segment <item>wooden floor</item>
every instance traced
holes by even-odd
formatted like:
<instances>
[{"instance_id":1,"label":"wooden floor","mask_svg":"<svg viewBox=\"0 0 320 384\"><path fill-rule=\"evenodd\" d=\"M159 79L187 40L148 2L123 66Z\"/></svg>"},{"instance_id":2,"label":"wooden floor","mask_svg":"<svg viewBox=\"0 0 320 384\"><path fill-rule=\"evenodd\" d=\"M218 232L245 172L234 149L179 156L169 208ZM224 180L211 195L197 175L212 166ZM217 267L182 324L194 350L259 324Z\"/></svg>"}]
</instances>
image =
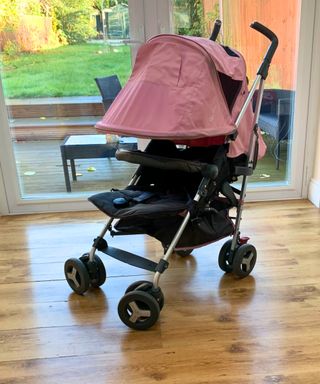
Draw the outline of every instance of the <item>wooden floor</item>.
<instances>
[{"instance_id":1,"label":"wooden floor","mask_svg":"<svg viewBox=\"0 0 320 384\"><path fill-rule=\"evenodd\" d=\"M104 259L109 277L101 290L90 291L82 297L72 293L64 280L63 265L66 258L79 256L89 248L91 241L100 231L105 217L99 212L86 212L0 217L0 384L116 383L147 384L157 383L192 384L320 384L320 211L307 201L290 201L247 204L242 225L243 235L248 235L258 250L258 261L252 275L242 280L223 274L217 266L217 255L223 241L197 250L187 258L172 257L169 269L164 273L161 283L166 302L158 323L150 330L145 332L131 331L119 321L116 305L129 284L139 279L151 277L137 269L111 259ZM112 245L121 246L153 259L161 258L162 252L159 243L144 236L113 238Z\"/></svg>"}]
</instances>

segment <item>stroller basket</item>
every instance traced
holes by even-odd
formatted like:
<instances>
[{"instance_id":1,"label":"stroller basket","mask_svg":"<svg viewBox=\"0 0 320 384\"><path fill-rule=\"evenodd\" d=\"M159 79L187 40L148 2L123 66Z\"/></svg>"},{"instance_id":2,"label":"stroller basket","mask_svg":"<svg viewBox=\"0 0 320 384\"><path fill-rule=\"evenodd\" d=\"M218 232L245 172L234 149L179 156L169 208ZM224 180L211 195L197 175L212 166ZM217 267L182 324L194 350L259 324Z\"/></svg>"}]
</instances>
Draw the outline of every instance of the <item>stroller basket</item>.
<instances>
[{"instance_id":1,"label":"stroller basket","mask_svg":"<svg viewBox=\"0 0 320 384\"><path fill-rule=\"evenodd\" d=\"M192 249L203 246L233 234L234 226L228 215L226 210L219 211L212 209L211 211L203 213L194 220L190 220L178 242L175 247L175 250L184 249ZM149 217L145 219L122 219L115 225L115 229L122 234L130 234L137 233L150 235L160 241L165 249L169 246L172 239L183 222L184 215L173 215L169 216L158 216L156 221Z\"/></svg>"}]
</instances>

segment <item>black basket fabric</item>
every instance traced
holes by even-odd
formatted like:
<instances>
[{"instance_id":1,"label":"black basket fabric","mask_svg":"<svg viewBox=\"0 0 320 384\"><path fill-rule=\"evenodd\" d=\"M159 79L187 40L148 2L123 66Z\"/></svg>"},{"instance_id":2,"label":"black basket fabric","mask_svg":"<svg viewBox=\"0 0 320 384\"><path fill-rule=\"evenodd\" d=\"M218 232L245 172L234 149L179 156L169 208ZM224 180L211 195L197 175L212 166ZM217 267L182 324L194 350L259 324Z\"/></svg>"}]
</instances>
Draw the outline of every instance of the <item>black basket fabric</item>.
<instances>
[{"instance_id":1,"label":"black basket fabric","mask_svg":"<svg viewBox=\"0 0 320 384\"><path fill-rule=\"evenodd\" d=\"M228 210L219 211L211 210L206 212L194 219L189 221L179 241L175 248L192 248L201 246L218 240L225 237L232 235L234 231L234 226L228 215ZM145 219L123 218L116 224L116 229L125 233L144 233L156 238L165 246L169 245L177 232L183 220L183 216L179 215L173 216L159 217L155 220L149 218Z\"/></svg>"}]
</instances>

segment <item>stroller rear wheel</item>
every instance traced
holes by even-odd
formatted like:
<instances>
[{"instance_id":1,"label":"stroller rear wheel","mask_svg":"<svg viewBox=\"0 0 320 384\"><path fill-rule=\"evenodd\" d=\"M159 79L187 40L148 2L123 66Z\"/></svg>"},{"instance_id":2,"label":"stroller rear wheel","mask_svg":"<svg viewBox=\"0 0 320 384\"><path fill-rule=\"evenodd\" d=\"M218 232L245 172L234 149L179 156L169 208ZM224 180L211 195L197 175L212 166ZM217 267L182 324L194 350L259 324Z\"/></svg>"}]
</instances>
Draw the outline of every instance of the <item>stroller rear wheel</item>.
<instances>
[{"instance_id":1,"label":"stroller rear wheel","mask_svg":"<svg viewBox=\"0 0 320 384\"><path fill-rule=\"evenodd\" d=\"M181 250L176 250L175 253L182 257L186 257L190 255L192 253L194 249L185 249Z\"/></svg>"},{"instance_id":2,"label":"stroller rear wheel","mask_svg":"<svg viewBox=\"0 0 320 384\"><path fill-rule=\"evenodd\" d=\"M66 260L64 267L65 276L68 283L72 290L78 294L82 295L89 289L90 281L89 274L84 263L80 259L73 258Z\"/></svg>"},{"instance_id":3,"label":"stroller rear wheel","mask_svg":"<svg viewBox=\"0 0 320 384\"><path fill-rule=\"evenodd\" d=\"M179 250L174 250L174 252L178 255L182 257L186 257L190 255L194 250L195 249L181 249ZM164 252L165 253L166 253L169 247L169 245L165 245L163 242L162 244Z\"/></svg>"},{"instance_id":4,"label":"stroller rear wheel","mask_svg":"<svg viewBox=\"0 0 320 384\"><path fill-rule=\"evenodd\" d=\"M219 253L218 262L219 266L224 272L228 273L232 272L233 268L233 264L231 260L230 259L230 252L231 248L232 240L227 240L229 241L225 242L221 249Z\"/></svg>"},{"instance_id":5,"label":"stroller rear wheel","mask_svg":"<svg viewBox=\"0 0 320 384\"><path fill-rule=\"evenodd\" d=\"M133 329L140 330L144 330L148 329L153 326L158 319L160 313L160 309L159 305L154 297L150 293L138 290L134 290L125 294L120 301L118 307L118 313L121 320L124 324Z\"/></svg>"},{"instance_id":6,"label":"stroller rear wheel","mask_svg":"<svg viewBox=\"0 0 320 384\"><path fill-rule=\"evenodd\" d=\"M251 244L244 244L239 246L235 253L233 263L233 273L238 277L243 278L249 275L253 269L255 265L257 257L257 252L255 247Z\"/></svg>"},{"instance_id":7,"label":"stroller rear wheel","mask_svg":"<svg viewBox=\"0 0 320 384\"><path fill-rule=\"evenodd\" d=\"M142 291L150 293L156 300L159 305L160 311L161 311L164 305L164 296L162 292L161 288L153 288L153 283L149 281L141 280L142 281L137 281L133 283L126 289L125 294L129 292L136 291Z\"/></svg>"}]
</instances>

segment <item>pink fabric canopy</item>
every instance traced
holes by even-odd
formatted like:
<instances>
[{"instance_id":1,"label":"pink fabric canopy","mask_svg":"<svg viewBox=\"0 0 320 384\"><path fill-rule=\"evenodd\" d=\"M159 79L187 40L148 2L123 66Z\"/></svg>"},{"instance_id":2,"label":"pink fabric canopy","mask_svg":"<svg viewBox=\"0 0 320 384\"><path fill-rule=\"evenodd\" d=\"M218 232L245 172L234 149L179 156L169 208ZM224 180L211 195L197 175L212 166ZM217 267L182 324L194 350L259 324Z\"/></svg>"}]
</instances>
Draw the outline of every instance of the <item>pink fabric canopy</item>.
<instances>
[{"instance_id":1,"label":"pink fabric canopy","mask_svg":"<svg viewBox=\"0 0 320 384\"><path fill-rule=\"evenodd\" d=\"M142 138L167 139L191 145L209 145L213 143L213 138L219 136L225 136L235 131L234 123L248 94L246 78L246 69L244 60L238 52L232 51L232 57L221 45L204 38L173 35L160 35L151 39L139 49L131 77L114 101L101 121L97 123L96 128L100 131L122 135ZM228 157L234 157L248 152L250 137L253 127L253 113L250 105L238 129L238 137L230 146ZM260 134L259 157L263 156L266 149Z\"/></svg>"}]
</instances>

